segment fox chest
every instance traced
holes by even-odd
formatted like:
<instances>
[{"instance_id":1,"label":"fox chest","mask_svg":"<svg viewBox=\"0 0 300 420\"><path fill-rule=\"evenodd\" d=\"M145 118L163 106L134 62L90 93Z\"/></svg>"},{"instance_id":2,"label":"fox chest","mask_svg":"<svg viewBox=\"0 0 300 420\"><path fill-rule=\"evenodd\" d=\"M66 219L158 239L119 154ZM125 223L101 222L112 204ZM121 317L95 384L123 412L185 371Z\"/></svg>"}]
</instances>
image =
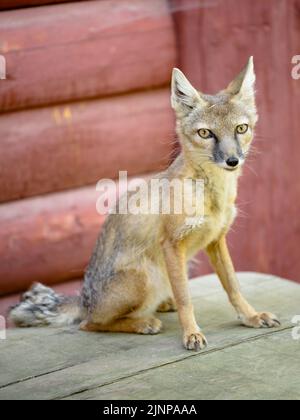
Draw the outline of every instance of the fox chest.
<instances>
[{"instance_id":1,"label":"fox chest","mask_svg":"<svg viewBox=\"0 0 300 420\"><path fill-rule=\"evenodd\" d=\"M191 257L196 254L200 250L205 249L208 245L217 240L224 234L228 232L236 216L237 212L235 205L227 208L224 212L217 214L206 216L205 215L203 220L199 220L198 224L194 220L194 224L191 224L191 220L187 220L187 225L182 227L182 231L184 232L183 240L185 244L187 251L188 256Z\"/></svg>"},{"instance_id":2,"label":"fox chest","mask_svg":"<svg viewBox=\"0 0 300 420\"><path fill-rule=\"evenodd\" d=\"M237 210L235 205L236 195L236 189L232 188L227 188L215 195L213 191L206 195L202 214L196 214L195 217L185 217L180 228L180 234L182 241L184 241L187 251L189 257L191 257L200 250L206 248L211 243L219 239L223 234L227 233L235 219L237 214Z\"/></svg>"}]
</instances>

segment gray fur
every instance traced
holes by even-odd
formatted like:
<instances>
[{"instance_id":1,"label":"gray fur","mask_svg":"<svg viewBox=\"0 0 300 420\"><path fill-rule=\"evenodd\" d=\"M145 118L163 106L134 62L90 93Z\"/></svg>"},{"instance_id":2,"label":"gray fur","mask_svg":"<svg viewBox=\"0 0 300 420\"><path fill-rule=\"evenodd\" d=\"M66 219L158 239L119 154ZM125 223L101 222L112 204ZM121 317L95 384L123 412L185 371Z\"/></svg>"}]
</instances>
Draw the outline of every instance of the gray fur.
<instances>
[{"instance_id":1,"label":"gray fur","mask_svg":"<svg viewBox=\"0 0 300 420\"><path fill-rule=\"evenodd\" d=\"M78 306L78 297L70 298L57 294L50 288L46 287L38 283L32 286L32 288L23 295L19 304L11 308L9 316L12 321L19 327L43 326L67 324L75 323L81 317L73 317L73 313L70 319L67 314L70 309L75 309L75 314Z\"/></svg>"}]
</instances>

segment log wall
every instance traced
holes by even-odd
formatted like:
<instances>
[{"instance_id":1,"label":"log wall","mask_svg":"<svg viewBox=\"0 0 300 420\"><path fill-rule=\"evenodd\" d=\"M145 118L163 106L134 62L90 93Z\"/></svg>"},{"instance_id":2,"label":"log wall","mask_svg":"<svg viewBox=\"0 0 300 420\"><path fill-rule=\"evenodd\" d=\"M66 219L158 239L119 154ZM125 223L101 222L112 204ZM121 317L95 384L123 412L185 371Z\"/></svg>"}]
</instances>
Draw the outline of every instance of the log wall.
<instances>
[{"instance_id":1,"label":"log wall","mask_svg":"<svg viewBox=\"0 0 300 420\"><path fill-rule=\"evenodd\" d=\"M169 164L173 150L174 119L170 108L169 87L172 69L177 63L178 54L174 24L167 0L104 0L75 2L29 1L0 2L2 8L38 5L42 6L0 12L0 54L5 57L7 65L7 79L0 82L0 294L4 295L26 289L34 280L50 284L59 283L82 276L104 218L96 212L96 181L105 178L117 178L120 170L125 170L132 176L160 171ZM63 3L43 6L42 3Z\"/></svg>"}]
</instances>

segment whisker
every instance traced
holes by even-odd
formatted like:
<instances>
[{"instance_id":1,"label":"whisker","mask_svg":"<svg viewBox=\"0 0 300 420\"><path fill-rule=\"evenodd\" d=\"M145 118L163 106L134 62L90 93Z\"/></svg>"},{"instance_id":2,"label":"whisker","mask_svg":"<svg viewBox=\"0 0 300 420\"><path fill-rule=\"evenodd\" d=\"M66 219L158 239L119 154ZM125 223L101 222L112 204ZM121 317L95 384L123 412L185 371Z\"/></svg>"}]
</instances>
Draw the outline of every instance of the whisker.
<instances>
[{"instance_id":1,"label":"whisker","mask_svg":"<svg viewBox=\"0 0 300 420\"><path fill-rule=\"evenodd\" d=\"M253 169L251 165L249 165L245 164L246 168L250 170L256 177L260 177L259 176L255 170Z\"/></svg>"}]
</instances>

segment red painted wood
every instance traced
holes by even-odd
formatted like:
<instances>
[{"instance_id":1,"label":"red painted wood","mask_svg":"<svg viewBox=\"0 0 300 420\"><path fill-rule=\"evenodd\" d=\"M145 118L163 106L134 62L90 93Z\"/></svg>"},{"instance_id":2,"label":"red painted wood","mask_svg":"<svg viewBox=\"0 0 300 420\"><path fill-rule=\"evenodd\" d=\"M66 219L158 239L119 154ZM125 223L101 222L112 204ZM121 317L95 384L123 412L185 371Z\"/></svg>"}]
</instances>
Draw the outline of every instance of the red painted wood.
<instances>
[{"instance_id":1,"label":"red painted wood","mask_svg":"<svg viewBox=\"0 0 300 420\"><path fill-rule=\"evenodd\" d=\"M24 290L34 282L41 282L47 284L53 284L82 277L85 269L89 261L102 224L106 216L99 215L96 209L96 205L101 193L96 191L97 185L43 196L0 205L0 296ZM126 191L126 184L122 183L118 187L118 195ZM114 190L109 190L110 197L114 197ZM148 175L141 178L147 179Z\"/></svg>"},{"instance_id":2,"label":"red painted wood","mask_svg":"<svg viewBox=\"0 0 300 420\"><path fill-rule=\"evenodd\" d=\"M92 249L104 219L96 211L97 194L94 187L92 187L12 203L0 205L0 285L1 295L7 294L26 289L29 285L36 281L51 284L80 277L90 257Z\"/></svg>"},{"instance_id":3,"label":"red painted wood","mask_svg":"<svg viewBox=\"0 0 300 420\"><path fill-rule=\"evenodd\" d=\"M18 8L30 7L34 6L47 5L51 4L60 3L72 2L74 0L1 0L0 7L0 11L3 10ZM78 1L86 1L84 0L75 0Z\"/></svg>"},{"instance_id":4,"label":"red painted wood","mask_svg":"<svg viewBox=\"0 0 300 420\"><path fill-rule=\"evenodd\" d=\"M230 237L232 252L237 269L267 272L300 281L300 261L299 257L300 225L299 211L300 201L300 167L299 163L300 145L299 141L300 123L299 115L300 105L300 80L296 81L291 78L291 60L294 55L300 54L300 0L283 1L277 0L252 0L241 2L237 0L215 1L199 3L195 0L188 1L195 8L189 11L180 12L175 15L179 39L181 67L200 90L214 92L224 88L227 84L242 67L250 55L254 55L258 82L257 86L260 120L257 132L255 148L259 153L254 153L248 164L240 186L239 206L242 211ZM204 263L196 272L207 272L211 269ZM184 7L186 1L176 0L176 6Z\"/></svg>"},{"instance_id":5,"label":"red painted wood","mask_svg":"<svg viewBox=\"0 0 300 420\"><path fill-rule=\"evenodd\" d=\"M1 227L0 242L0 250L1 294L3 295L25 289L36 281L52 284L81 276L90 258L93 247L103 221L104 217L97 214L96 209L97 192L91 187L68 192L6 205L0 206L0 223Z\"/></svg>"},{"instance_id":6,"label":"red painted wood","mask_svg":"<svg viewBox=\"0 0 300 420\"><path fill-rule=\"evenodd\" d=\"M0 202L91 184L103 178L117 178L120 170L126 170L132 175L160 170L168 165L172 151L173 116L169 103L169 89L134 94L101 100L83 102L61 106L4 114L0 118L1 145L0 162Z\"/></svg>"},{"instance_id":7,"label":"red painted wood","mask_svg":"<svg viewBox=\"0 0 300 420\"><path fill-rule=\"evenodd\" d=\"M8 78L0 83L0 110L5 111L64 102L77 99L90 98L164 85L169 82L172 67L176 64L176 46L172 20L168 10L166 0L100 0L57 5L3 12L0 15L0 53L6 58Z\"/></svg>"}]
</instances>

